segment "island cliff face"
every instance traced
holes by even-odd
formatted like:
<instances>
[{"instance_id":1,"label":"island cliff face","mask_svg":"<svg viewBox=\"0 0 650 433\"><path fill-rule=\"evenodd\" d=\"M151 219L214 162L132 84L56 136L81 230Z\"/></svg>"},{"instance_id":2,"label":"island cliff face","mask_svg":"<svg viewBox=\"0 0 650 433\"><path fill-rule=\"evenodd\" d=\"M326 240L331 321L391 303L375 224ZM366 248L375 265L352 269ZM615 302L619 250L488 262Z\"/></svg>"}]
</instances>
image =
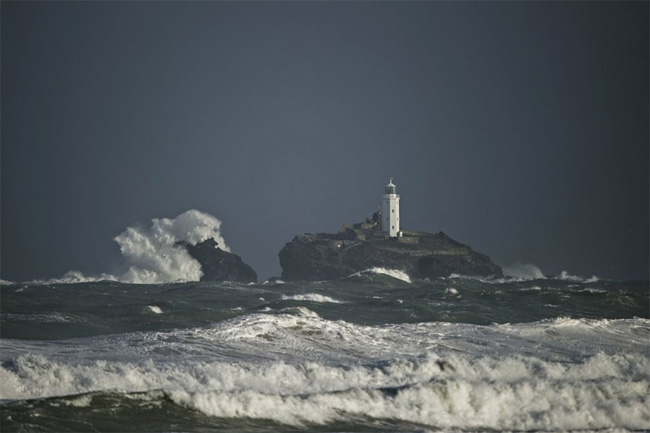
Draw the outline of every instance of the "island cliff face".
<instances>
[{"instance_id":1,"label":"island cliff face","mask_svg":"<svg viewBox=\"0 0 650 433\"><path fill-rule=\"evenodd\" d=\"M225 251L219 248L217 242L212 238L195 245L191 245L187 243L182 243L190 255L201 264L203 275L200 281L232 281L246 283L257 281L257 274L249 265L243 262L240 256Z\"/></svg>"},{"instance_id":2,"label":"island cliff face","mask_svg":"<svg viewBox=\"0 0 650 433\"><path fill-rule=\"evenodd\" d=\"M502 269L491 261L487 256L476 252L467 246L455 241L442 232L435 234L403 230L402 237L388 238L371 229L372 224L345 225L338 234L303 234L297 236L283 247L279 254L283 280L324 280L342 278L357 272L376 267L401 270L414 279L446 277L453 273L465 275L486 276L503 276Z\"/></svg>"}]
</instances>

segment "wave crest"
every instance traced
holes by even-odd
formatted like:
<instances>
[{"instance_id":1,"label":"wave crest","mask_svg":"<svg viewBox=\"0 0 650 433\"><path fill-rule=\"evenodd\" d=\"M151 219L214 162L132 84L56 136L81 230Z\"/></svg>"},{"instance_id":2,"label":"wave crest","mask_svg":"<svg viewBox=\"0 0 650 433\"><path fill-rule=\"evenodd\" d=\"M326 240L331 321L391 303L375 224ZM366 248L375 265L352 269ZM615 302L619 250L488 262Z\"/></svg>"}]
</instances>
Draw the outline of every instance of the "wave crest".
<instances>
[{"instance_id":1,"label":"wave crest","mask_svg":"<svg viewBox=\"0 0 650 433\"><path fill-rule=\"evenodd\" d=\"M211 238L215 239L221 249L230 251L220 233L221 221L211 215L195 210L189 210L174 218L154 218L150 227L130 227L113 239L119 244L122 255L132 264L128 270L118 280L129 283L161 283L179 281L199 281L202 275L201 265L189 255L185 248L177 246L177 242L187 242L193 245Z\"/></svg>"},{"instance_id":2,"label":"wave crest","mask_svg":"<svg viewBox=\"0 0 650 433\"><path fill-rule=\"evenodd\" d=\"M341 303L343 302L328 296L315 293L308 293L306 294L301 294L286 296L288 295L282 295L282 300L310 301L320 303Z\"/></svg>"},{"instance_id":3,"label":"wave crest","mask_svg":"<svg viewBox=\"0 0 650 433\"><path fill-rule=\"evenodd\" d=\"M503 272L505 277L510 277L521 280L525 280L544 279L546 278L540 268L533 264L529 263L517 263L509 266L503 267Z\"/></svg>"},{"instance_id":4,"label":"wave crest","mask_svg":"<svg viewBox=\"0 0 650 433\"><path fill-rule=\"evenodd\" d=\"M125 260L127 270L119 275L103 273L98 276L89 276L77 271L68 271L63 277L46 280L36 280L29 282L36 284L67 284L93 282L105 280L137 284L152 284L185 281L199 281L203 274L200 263L191 257L185 248L176 244L183 242L193 245L212 238L218 243L220 249L229 252L230 250L220 232L221 221L209 214L195 210L189 210L173 218L153 218L150 226L137 225L128 228L113 239L118 243L122 255Z\"/></svg>"},{"instance_id":5,"label":"wave crest","mask_svg":"<svg viewBox=\"0 0 650 433\"><path fill-rule=\"evenodd\" d=\"M390 269L381 267L375 267L353 274L355 276L359 276L365 274L376 274L389 276L396 279L409 283L411 283L410 277L403 271L394 269Z\"/></svg>"},{"instance_id":6,"label":"wave crest","mask_svg":"<svg viewBox=\"0 0 650 433\"><path fill-rule=\"evenodd\" d=\"M23 355L16 361L15 372L6 372L3 383L18 390L28 384L74 395L84 391L110 393L121 388L125 399L159 400L165 396L179 406L220 418L270 420L287 425L324 424L367 419L412 423L433 428L543 431L601 429L616 427L638 430L647 429L650 416L650 383L648 358L640 354L611 354L599 353L575 362L555 362L526 356L472 357L452 355L444 360L433 354L410 358L395 358L380 363L360 364L344 367L316 362L291 363L280 361L261 363L199 362L191 360L180 365L143 361L139 364L99 361L90 364L73 366L60 364L43 356ZM82 408L102 394L68 397L70 405ZM443 370L442 365L454 366Z\"/></svg>"}]
</instances>

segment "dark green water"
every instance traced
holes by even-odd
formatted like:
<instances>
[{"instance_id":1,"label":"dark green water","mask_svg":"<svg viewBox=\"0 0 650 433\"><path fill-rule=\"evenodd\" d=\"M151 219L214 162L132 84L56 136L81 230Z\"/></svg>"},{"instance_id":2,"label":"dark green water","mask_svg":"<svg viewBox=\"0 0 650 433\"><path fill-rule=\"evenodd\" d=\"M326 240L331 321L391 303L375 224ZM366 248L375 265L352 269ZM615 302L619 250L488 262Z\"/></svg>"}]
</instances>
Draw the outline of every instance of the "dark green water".
<instances>
[{"instance_id":1,"label":"dark green water","mask_svg":"<svg viewBox=\"0 0 650 433\"><path fill-rule=\"evenodd\" d=\"M570 281L555 279L486 281L458 278L406 282L384 274L368 273L337 281L242 285L234 283L192 283L138 285L109 282L40 285L10 284L1 288L0 419L2 431L515 431L650 431L650 305L648 282Z\"/></svg>"},{"instance_id":2,"label":"dark green water","mask_svg":"<svg viewBox=\"0 0 650 433\"><path fill-rule=\"evenodd\" d=\"M643 281L582 283L552 279L527 281L491 282L461 278L406 282L383 275L370 274L338 281L243 285L235 283L202 283L198 282L154 285L140 285L111 282L41 285L8 285L2 289L2 338L37 339L59 339L138 331L148 331L201 326L253 313L264 312L275 314L287 308L306 306L323 318L367 325L395 323L441 322L478 324L531 322L559 317L603 319L649 317L648 283ZM338 302L318 302L318 296L328 297ZM165 314L155 314L150 307L159 307Z\"/></svg>"}]
</instances>

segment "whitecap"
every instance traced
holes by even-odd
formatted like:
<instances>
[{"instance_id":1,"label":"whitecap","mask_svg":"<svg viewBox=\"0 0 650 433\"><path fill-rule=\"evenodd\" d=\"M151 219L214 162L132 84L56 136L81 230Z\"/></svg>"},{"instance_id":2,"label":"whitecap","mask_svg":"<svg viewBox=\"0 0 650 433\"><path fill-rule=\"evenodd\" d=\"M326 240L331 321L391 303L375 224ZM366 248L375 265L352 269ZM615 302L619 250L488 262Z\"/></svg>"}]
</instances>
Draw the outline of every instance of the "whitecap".
<instances>
[{"instance_id":1,"label":"whitecap","mask_svg":"<svg viewBox=\"0 0 650 433\"><path fill-rule=\"evenodd\" d=\"M292 307L284 308L280 311L293 312L297 313L296 315L303 317L314 318L319 318L318 314L311 310L305 307L299 306L297 307Z\"/></svg>"},{"instance_id":2,"label":"whitecap","mask_svg":"<svg viewBox=\"0 0 650 433\"><path fill-rule=\"evenodd\" d=\"M136 284L157 284L175 282L199 281L203 274L200 263L189 255L186 249L178 245L179 241L194 245L211 238L217 242L219 249L230 252L220 232L221 221L209 214L191 209L173 218L153 218L150 226L138 225L128 227L113 239L118 244L125 262L124 266L126 271L116 275L104 273L97 275L86 275L79 271L69 271L61 277L47 280L36 280L28 282L34 284L69 284L94 282L107 280Z\"/></svg>"},{"instance_id":3,"label":"whitecap","mask_svg":"<svg viewBox=\"0 0 650 433\"><path fill-rule=\"evenodd\" d=\"M279 285L286 284L285 281L284 281L280 279L275 279L273 280L266 280L262 282L262 285Z\"/></svg>"},{"instance_id":4,"label":"whitecap","mask_svg":"<svg viewBox=\"0 0 650 433\"><path fill-rule=\"evenodd\" d=\"M32 280L25 283L30 284L46 285L61 284L70 284L87 283L103 281L117 281L117 277L113 275L104 273L97 276L89 276L82 273L81 271L72 270L65 273L62 277L45 280Z\"/></svg>"},{"instance_id":5,"label":"whitecap","mask_svg":"<svg viewBox=\"0 0 650 433\"><path fill-rule=\"evenodd\" d=\"M375 267L353 274L356 276L363 274L375 274L386 275L399 280L409 283L411 283L410 277L403 271L394 269L390 269L379 267Z\"/></svg>"},{"instance_id":6,"label":"whitecap","mask_svg":"<svg viewBox=\"0 0 650 433\"><path fill-rule=\"evenodd\" d=\"M146 307L152 312L156 314L162 314L163 312L161 308L157 306L153 305L154 306L150 305Z\"/></svg>"},{"instance_id":7,"label":"whitecap","mask_svg":"<svg viewBox=\"0 0 650 433\"><path fill-rule=\"evenodd\" d=\"M503 267L503 272L505 276L514 278L518 280L523 280L544 279L546 278L540 268L533 264L529 263L516 263L509 266Z\"/></svg>"},{"instance_id":8,"label":"whitecap","mask_svg":"<svg viewBox=\"0 0 650 433\"><path fill-rule=\"evenodd\" d=\"M555 278L566 281L578 282L587 283L594 283L600 281L600 280L601 279L594 275L588 278L585 278L578 276L570 274L566 271L562 271L560 275L556 277Z\"/></svg>"},{"instance_id":9,"label":"whitecap","mask_svg":"<svg viewBox=\"0 0 650 433\"><path fill-rule=\"evenodd\" d=\"M308 293L306 294L301 294L293 295L289 296L285 295L282 296L282 300L310 301L320 303L341 303L343 302L328 296L315 293Z\"/></svg>"}]
</instances>

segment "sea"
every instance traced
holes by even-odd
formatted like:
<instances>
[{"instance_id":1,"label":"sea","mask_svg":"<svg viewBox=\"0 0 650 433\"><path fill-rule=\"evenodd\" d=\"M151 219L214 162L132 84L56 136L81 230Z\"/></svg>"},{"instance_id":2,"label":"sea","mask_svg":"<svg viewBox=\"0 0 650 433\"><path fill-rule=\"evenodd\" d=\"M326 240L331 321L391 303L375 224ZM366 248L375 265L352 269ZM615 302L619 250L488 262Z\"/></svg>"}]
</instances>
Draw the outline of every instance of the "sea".
<instances>
[{"instance_id":1,"label":"sea","mask_svg":"<svg viewBox=\"0 0 650 433\"><path fill-rule=\"evenodd\" d=\"M414 280L396 270L371 269L339 280L308 282L267 281L253 284L202 282L135 284L106 281L9 283L1 285L0 372L0 431L5 432L73 431L240 432L298 431L313 432L611 432L650 431L650 305L648 281L617 281L579 278L564 274L556 277L480 279L457 275L431 280Z\"/></svg>"}]
</instances>

